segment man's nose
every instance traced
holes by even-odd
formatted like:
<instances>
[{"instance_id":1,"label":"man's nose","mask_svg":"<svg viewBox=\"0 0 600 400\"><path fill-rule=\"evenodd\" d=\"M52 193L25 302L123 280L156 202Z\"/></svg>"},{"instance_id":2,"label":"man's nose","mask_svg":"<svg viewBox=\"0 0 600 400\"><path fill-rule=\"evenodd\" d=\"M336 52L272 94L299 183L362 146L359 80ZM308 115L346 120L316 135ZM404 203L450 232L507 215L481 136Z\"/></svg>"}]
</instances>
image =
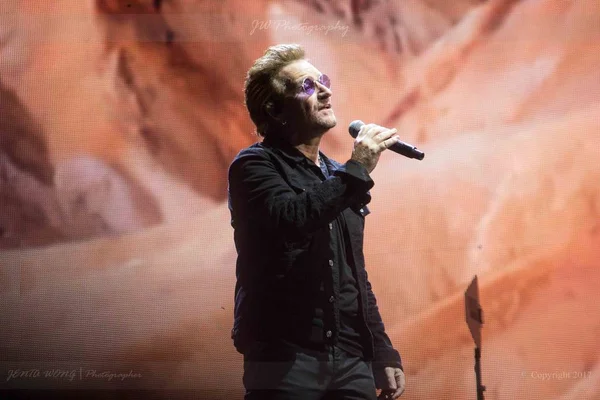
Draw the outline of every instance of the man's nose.
<instances>
[{"instance_id":1,"label":"man's nose","mask_svg":"<svg viewBox=\"0 0 600 400\"><path fill-rule=\"evenodd\" d=\"M318 97L321 98L327 98L331 96L332 94L332 93L331 89L330 89L318 82L317 84L319 89L318 93Z\"/></svg>"}]
</instances>

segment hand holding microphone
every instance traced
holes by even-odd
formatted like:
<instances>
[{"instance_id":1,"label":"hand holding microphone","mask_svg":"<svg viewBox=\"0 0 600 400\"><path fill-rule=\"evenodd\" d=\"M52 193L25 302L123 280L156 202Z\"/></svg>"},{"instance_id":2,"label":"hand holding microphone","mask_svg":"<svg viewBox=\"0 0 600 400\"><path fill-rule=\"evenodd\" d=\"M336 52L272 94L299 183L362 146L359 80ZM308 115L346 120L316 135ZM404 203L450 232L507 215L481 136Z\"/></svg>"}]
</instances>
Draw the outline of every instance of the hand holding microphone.
<instances>
[{"instance_id":1,"label":"hand holding microphone","mask_svg":"<svg viewBox=\"0 0 600 400\"><path fill-rule=\"evenodd\" d=\"M354 146L351 158L353 160L359 162L365 166L369 173L373 171L377 164L379 159L380 153L399 141L396 129L390 129L374 124L363 125L361 121L361 126L356 131L354 135L355 139ZM351 133L353 125L350 125Z\"/></svg>"},{"instance_id":2,"label":"hand holding microphone","mask_svg":"<svg viewBox=\"0 0 600 400\"><path fill-rule=\"evenodd\" d=\"M388 148L393 151L404 156L420 160L424 159L424 153L420 151L415 147L409 144L400 141L397 135L395 141L391 142L382 141L384 148L380 149L382 151ZM385 130L388 129L372 124L365 125L361 120L354 120L349 126L350 135L355 139L362 140L362 136L358 137L360 133L367 135L374 132L375 127ZM373 139L382 139L383 136L379 137L377 136ZM398 131L393 129L394 133ZM363 127L365 127L364 132L363 131Z\"/></svg>"}]
</instances>

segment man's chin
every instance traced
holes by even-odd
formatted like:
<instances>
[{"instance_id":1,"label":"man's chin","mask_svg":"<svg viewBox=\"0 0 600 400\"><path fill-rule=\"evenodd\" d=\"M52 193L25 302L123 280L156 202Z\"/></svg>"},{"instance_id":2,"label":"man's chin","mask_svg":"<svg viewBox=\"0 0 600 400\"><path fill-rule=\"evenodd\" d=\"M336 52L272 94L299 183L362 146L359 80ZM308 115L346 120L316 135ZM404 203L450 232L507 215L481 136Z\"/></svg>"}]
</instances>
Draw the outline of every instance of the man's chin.
<instances>
[{"instance_id":1,"label":"man's chin","mask_svg":"<svg viewBox=\"0 0 600 400\"><path fill-rule=\"evenodd\" d=\"M318 123L318 125L326 130L328 130L336 126L337 125L337 121L335 117L330 117L332 118L321 119Z\"/></svg>"},{"instance_id":2,"label":"man's chin","mask_svg":"<svg viewBox=\"0 0 600 400\"><path fill-rule=\"evenodd\" d=\"M332 117L314 119L311 124L309 129L316 134L321 135L325 133L329 130L337 125L337 121L335 117L331 116Z\"/></svg>"}]
</instances>

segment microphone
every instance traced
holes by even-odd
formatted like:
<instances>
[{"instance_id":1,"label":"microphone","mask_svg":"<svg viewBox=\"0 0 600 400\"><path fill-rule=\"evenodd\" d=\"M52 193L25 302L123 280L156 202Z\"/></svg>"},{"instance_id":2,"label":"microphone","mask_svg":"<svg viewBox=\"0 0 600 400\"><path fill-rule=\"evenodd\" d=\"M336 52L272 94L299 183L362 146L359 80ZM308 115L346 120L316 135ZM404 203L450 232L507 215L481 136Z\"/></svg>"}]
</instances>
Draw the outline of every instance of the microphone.
<instances>
[{"instance_id":1,"label":"microphone","mask_svg":"<svg viewBox=\"0 0 600 400\"><path fill-rule=\"evenodd\" d=\"M421 160L425 157L424 153L418 150L415 146L402 142L398 142L389 147L389 150L407 157L416 159ZM352 137L356 138L362 126L366 124L360 120L356 120L351 122L349 126L349 132Z\"/></svg>"}]
</instances>

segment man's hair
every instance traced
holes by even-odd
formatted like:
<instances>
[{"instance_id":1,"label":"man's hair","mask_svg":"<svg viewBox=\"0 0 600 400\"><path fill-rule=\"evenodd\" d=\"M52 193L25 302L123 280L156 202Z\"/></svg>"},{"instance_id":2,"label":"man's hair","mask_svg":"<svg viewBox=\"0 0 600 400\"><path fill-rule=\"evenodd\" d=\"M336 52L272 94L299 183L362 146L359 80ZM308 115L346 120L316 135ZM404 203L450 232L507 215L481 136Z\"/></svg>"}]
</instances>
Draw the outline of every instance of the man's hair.
<instances>
[{"instance_id":1,"label":"man's hair","mask_svg":"<svg viewBox=\"0 0 600 400\"><path fill-rule=\"evenodd\" d=\"M296 61L304 59L305 53L303 48L297 44L279 44L268 48L263 56L257 59L253 65L248 71L244 87L245 95L245 103L251 118L255 125L257 134L264 137L269 134L269 128L276 122L266 110L270 107L275 112L281 107L286 88L287 82L280 81L277 77L281 69L290 64Z\"/></svg>"}]
</instances>

